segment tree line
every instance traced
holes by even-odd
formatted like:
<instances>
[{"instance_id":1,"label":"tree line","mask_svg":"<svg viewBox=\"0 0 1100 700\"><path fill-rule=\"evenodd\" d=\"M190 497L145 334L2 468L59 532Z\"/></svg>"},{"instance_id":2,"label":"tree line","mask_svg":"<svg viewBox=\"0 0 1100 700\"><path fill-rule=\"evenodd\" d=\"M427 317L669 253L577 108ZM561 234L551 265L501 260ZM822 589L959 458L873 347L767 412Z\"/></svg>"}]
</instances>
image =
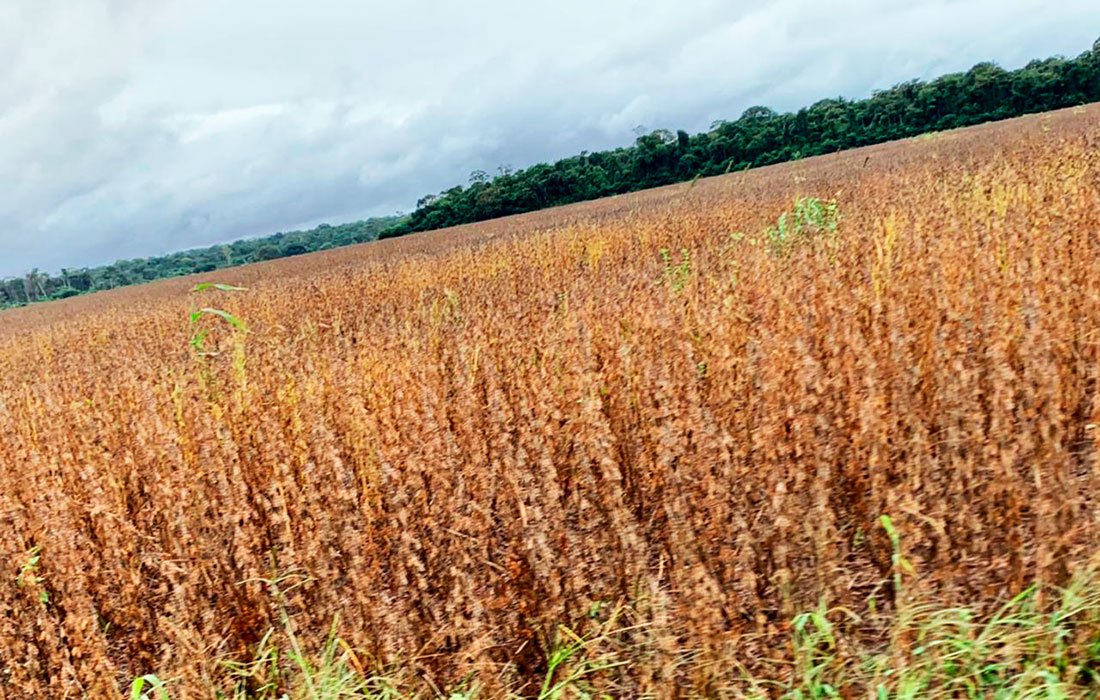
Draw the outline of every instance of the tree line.
<instances>
[{"instance_id":1,"label":"tree line","mask_svg":"<svg viewBox=\"0 0 1100 700\"><path fill-rule=\"evenodd\" d=\"M829 97L795 112L779 113L765 106L750 107L736 120L714 122L708 131L692 135L682 130L641 131L631 146L579 155L514 171L502 166L495 176L481 170L472 172L468 183L420 199L411 215L377 218L336 226L323 225L308 231L297 231L157 257L123 260L108 265L47 274L34 270L19 278L0 279L0 306L14 306L181 275L214 271L221 268L489 219L745 169L954 128L1072 106L1100 100L1100 39L1075 58L1055 57L1034 60L1018 70L1006 70L991 62L979 63L966 72L948 74L930 81L911 80L858 100Z\"/></svg>"},{"instance_id":2,"label":"tree line","mask_svg":"<svg viewBox=\"0 0 1100 700\"><path fill-rule=\"evenodd\" d=\"M375 240L380 233L399 222L400 216L389 216L369 219L336 226L324 224L310 230L283 232L261 238L240 240L230 243L154 257L120 260L105 266L63 270L56 274L48 274L35 269L20 277L0 279L0 306L18 306L39 301L58 299L171 277L216 271L221 268L297 255Z\"/></svg>"},{"instance_id":3,"label":"tree line","mask_svg":"<svg viewBox=\"0 0 1100 700\"><path fill-rule=\"evenodd\" d=\"M1055 57L1032 61L1018 70L1008 71L991 62L979 63L966 72L949 74L930 81L912 80L855 101L841 98L824 99L797 111L781 114L761 105L748 108L737 120L715 122L707 132L691 135L684 131L659 130L640 134L632 146L602 152L584 153L549 164L539 164L514 172L503 170L495 178L476 170L468 183L421 199L411 216L383 233L384 237L478 221L740 170L938 131L1087 103L1100 100L1100 38L1091 49L1074 58Z\"/></svg>"}]
</instances>

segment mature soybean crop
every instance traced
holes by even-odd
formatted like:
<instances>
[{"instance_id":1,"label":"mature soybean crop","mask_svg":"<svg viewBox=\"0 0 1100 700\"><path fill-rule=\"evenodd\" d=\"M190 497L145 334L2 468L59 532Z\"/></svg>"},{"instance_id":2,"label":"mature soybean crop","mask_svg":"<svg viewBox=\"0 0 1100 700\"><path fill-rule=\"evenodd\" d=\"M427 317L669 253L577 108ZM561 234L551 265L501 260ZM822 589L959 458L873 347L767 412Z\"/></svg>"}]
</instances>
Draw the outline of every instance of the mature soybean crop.
<instances>
[{"instance_id":1,"label":"mature soybean crop","mask_svg":"<svg viewBox=\"0 0 1100 700\"><path fill-rule=\"evenodd\" d=\"M483 696L580 697L586 687L623 697L729 696L790 691L815 682L846 694L902 691L899 670L938 660L921 693L948 692L956 658L919 636L933 625L975 645L985 684L1017 677L1028 654L1056 660L1036 681L1083 693L1095 679L1097 620L1090 567L1098 550L1100 293L1100 111L1092 107L937 135L472 226L224 272L219 279L167 282L0 314L0 634L0 697L113 697L129 692L131 679L155 673L174 697L322 697L338 684L430 696L447 688ZM1000 604L1035 583L1018 612L1061 625L1051 638L980 637ZM916 603L928 600L973 609L940 619ZM1067 604L1054 587L1072 583L1081 603ZM188 291L202 280L246 288Z\"/></svg>"}]
</instances>

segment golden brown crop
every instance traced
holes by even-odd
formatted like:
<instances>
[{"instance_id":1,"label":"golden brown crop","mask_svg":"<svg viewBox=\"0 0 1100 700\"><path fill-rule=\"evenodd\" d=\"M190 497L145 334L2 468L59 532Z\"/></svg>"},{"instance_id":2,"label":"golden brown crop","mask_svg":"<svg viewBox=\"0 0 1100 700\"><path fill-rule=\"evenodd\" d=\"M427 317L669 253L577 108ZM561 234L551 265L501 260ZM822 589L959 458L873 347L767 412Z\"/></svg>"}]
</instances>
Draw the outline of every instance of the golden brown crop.
<instances>
[{"instance_id":1,"label":"golden brown crop","mask_svg":"<svg viewBox=\"0 0 1100 700\"><path fill-rule=\"evenodd\" d=\"M426 687L445 687L475 673L486 694L537 692L558 623L599 622L601 606L629 605L631 626L616 638L632 649L631 665L606 671L624 697L720 694L745 666L785 656L791 616L824 600L862 614L893 606L892 574L950 604L1002 598L1037 580L1061 584L1098 551L1100 276L1100 108L1088 108L949 133L471 226L219 273L217 280L247 286L248 292L187 294L196 280L177 280L0 314L0 625L0 698L117 697L130 678L152 672L171 679L177 697L211 697L228 660L247 661L284 611L307 643L318 646L338 616L341 636L365 663L413 667ZM836 236L804 241L777 255L762 234L799 195L837 200L841 218ZM221 355L201 359L189 345L188 313L200 303L226 308L249 325L245 336L214 328ZM897 572L879 517L891 515L916 573ZM281 601L264 580L281 580ZM859 634L882 632L866 621Z\"/></svg>"}]
</instances>

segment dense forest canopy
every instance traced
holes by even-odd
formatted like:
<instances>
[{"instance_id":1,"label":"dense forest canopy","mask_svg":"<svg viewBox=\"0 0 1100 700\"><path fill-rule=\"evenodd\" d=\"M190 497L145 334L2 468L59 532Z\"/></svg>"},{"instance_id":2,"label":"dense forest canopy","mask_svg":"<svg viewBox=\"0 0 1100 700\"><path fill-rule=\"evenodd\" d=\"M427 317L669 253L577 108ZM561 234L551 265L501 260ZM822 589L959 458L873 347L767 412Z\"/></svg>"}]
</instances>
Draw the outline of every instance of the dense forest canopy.
<instances>
[{"instance_id":1,"label":"dense forest canopy","mask_svg":"<svg viewBox=\"0 0 1100 700\"><path fill-rule=\"evenodd\" d=\"M111 265L47 274L34 270L19 278L0 280L0 306L18 305L180 275L207 272L233 265L281 257L515 214L851 148L1100 100L1100 38L1091 49L1074 58L1055 57L1033 61L1012 72L985 61L962 73L949 74L930 81L911 80L858 101L831 97L794 112L780 114L764 106L749 107L737 120L715 122L704 134L658 130L640 135L632 146L569 157L551 164L539 164L514 172L502 167L495 178L483 171L472 172L468 183L420 199L414 212L406 217L388 217L271 236L152 258L119 261Z\"/></svg>"}]
</instances>

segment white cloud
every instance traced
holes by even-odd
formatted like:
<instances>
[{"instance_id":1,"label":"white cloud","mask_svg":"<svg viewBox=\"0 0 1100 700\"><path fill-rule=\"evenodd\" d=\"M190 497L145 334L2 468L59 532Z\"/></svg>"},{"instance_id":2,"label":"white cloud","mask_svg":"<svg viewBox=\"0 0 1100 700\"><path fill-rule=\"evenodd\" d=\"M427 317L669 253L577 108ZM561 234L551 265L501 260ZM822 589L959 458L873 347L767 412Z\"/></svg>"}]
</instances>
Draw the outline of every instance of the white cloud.
<instances>
[{"instance_id":1,"label":"white cloud","mask_svg":"<svg viewBox=\"0 0 1100 700\"><path fill-rule=\"evenodd\" d=\"M255 122L267 122L268 118L277 116L285 111L285 105L275 104L228 109L206 114L190 115L175 115L165 120L165 125L178 136L181 143L186 144L216 136L246 129L255 131L259 126Z\"/></svg>"},{"instance_id":2,"label":"white cloud","mask_svg":"<svg viewBox=\"0 0 1100 700\"><path fill-rule=\"evenodd\" d=\"M991 58L1009 66L1055 53L1074 54L1090 46L1100 24L1100 7L1094 1L978 0L878 0L739 2L712 0L519 3L491 0L366 3L359 0L80 0L7 0L0 5L0 65L8 66L0 91L0 273L88 265L269 232L323 219L336 221L409 207L422 195L462 182L471 170L507 163L518 167L576 152L630 143L634 125L702 130L714 119L735 117L753 103L788 109L839 94L855 97L912 77L929 77Z\"/></svg>"}]
</instances>

